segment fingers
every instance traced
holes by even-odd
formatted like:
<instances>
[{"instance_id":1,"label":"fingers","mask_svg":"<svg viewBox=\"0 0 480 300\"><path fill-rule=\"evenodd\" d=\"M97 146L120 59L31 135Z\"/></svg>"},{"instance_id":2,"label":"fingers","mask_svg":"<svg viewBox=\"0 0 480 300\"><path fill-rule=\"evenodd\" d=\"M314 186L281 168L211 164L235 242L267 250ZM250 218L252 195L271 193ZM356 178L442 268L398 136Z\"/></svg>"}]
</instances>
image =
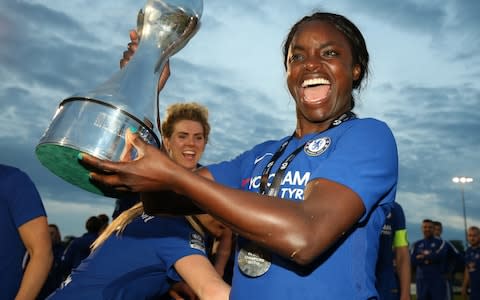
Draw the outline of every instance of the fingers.
<instances>
[{"instance_id":1,"label":"fingers","mask_svg":"<svg viewBox=\"0 0 480 300\"><path fill-rule=\"evenodd\" d=\"M89 170L93 170L94 172L106 174L112 173L116 172L118 168L117 169L116 164L107 160L103 160L90 155L85 153L81 153L77 156L82 165L84 165Z\"/></svg>"},{"instance_id":2,"label":"fingers","mask_svg":"<svg viewBox=\"0 0 480 300\"><path fill-rule=\"evenodd\" d=\"M112 194L113 190L117 194L128 193L133 191L129 186L125 184L125 181L121 179L119 169L117 166L121 165L118 163L114 163L106 160L102 160L90 155L84 153L80 153L78 157L82 165L86 166L88 170L93 171L89 173L89 177L90 181L94 183L105 195Z\"/></svg>"},{"instance_id":3,"label":"fingers","mask_svg":"<svg viewBox=\"0 0 480 300\"><path fill-rule=\"evenodd\" d=\"M138 43L139 39L139 38L138 34L136 30L130 30L129 34L130 36L131 41L135 43Z\"/></svg>"},{"instance_id":4,"label":"fingers","mask_svg":"<svg viewBox=\"0 0 480 300\"><path fill-rule=\"evenodd\" d=\"M132 44L130 43L127 50L123 52L123 56L121 60L120 61L120 68L122 68L126 65L127 65L131 58L134 54L138 47L138 44Z\"/></svg>"},{"instance_id":5,"label":"fingers","mask_svg":"<svg viewBox=\"0 0 480 300\"><path fill-rule=\"evenodd\" d=\"M137 156L135 160L142 158L145 154L146 147L150 146L140 137L140 136L130 129L128 129L125 136L126 142L127 143L133 147L137 152Z\"/></svg>"},{"instance_id":6,"label":"fingers","mask_svg":"<svg viewBox=\"0 0 480 300\"><path fill-rule=\"evenodd\" d=\"M131 30L129 33L131 42L129 44L128 42L127 50L123 52L123 56L121 60L120 61L120 68L122 68L126 65L127 65L129 61L136 51L138 47L139 39L138 33L134 30Z\"/></svg>"}]
</instances>

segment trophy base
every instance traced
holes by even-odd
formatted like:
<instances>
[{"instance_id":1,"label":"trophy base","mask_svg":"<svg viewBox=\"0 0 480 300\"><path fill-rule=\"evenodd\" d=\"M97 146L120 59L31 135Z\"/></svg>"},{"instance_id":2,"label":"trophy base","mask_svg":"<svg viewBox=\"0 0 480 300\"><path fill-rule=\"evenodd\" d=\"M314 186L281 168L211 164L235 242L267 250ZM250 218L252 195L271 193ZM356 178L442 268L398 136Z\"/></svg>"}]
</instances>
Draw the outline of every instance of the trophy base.
<instances>
[{"instance_id":1,"label":"trophy base","mask_svg":"<svg viewBox=\"0 0 480 300\"><path fill-rule=\"evenodd\" d=\"M159 148L160 143L150 126L146 125L137 118L126 112L109 104L93 99L76 97L64 100L60 105L49 127L45 132L35 150L37 158L48 169L56 175L68 182L90 192L109 197L117 197L122 195L106 187L95 186L89 179L89 170L82 165L78 158L80 151L101 159L113 161L120 161L126 158L133 159L138 155L134 149L127 152L125 148L125 133L128 128L135 129L143 140Z\"/></svg>"},{"instance_id":2,"label":"trophy base","mask_svg":"<svg viewBox=\"0 0 480 300\"><path fill-rule=\"evenodd\" d=\"M44 165L48 166L49 170L61 178L70 183L90 192L102 195L104 195L104 192L90 182L89 177L89 171L80 164L78 160L78 154L83 151L69 147L52 144L41 144L36 149L36 154L38 158L42 163Z\"/></svg>"}]
</instances>

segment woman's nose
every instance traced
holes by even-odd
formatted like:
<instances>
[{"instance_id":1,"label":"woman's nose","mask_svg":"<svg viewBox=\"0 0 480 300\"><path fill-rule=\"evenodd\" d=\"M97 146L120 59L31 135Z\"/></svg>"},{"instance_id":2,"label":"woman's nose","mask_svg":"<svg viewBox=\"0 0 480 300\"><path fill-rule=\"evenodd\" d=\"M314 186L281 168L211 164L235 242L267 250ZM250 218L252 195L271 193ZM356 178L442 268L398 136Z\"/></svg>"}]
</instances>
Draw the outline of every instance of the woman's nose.
<instances>
[{"instance_id":1,"label":"woman's nose","mask_svg":"<svg viewBox=\"0 0 480 300\"><path fill-rule=\"evenodd\" d=\"M188 137L186 140L186 144L189 145L194 145L195 143L194 137Z\"/></svg>"},{"instance_id":2,"label":"woman's nose","mask_svg":"<svg viewBox=\"0 0 480 300\"><path fill-rule=\"evenodd\" d=\"M313 71L317 70L320 65L320 61L317 59L313 58L309 58L305 60L304 65L305 70L309 71Z\"/></svg>"}]
</instances>

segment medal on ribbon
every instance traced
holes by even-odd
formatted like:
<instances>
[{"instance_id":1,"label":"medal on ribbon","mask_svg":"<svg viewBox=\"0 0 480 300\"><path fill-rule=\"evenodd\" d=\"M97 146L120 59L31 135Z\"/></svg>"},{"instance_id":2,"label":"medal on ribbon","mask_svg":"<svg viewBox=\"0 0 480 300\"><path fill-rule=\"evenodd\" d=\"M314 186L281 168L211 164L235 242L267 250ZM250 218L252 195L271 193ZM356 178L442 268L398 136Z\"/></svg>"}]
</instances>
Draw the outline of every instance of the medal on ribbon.
<instances>
[{"instance_id":1,"label":"medal on ribbon","mask_svg":"<svg viewBox=\"0 0 480 300\"><path fill-rule=\"evenodd\" d=\"M240 249L238 256L238 266L242 273L250 277L257 277L261 276L266 273L269 269L271 265L271 254L259 246L253 243L249 243Z\"/></svg>"}]
</instances>

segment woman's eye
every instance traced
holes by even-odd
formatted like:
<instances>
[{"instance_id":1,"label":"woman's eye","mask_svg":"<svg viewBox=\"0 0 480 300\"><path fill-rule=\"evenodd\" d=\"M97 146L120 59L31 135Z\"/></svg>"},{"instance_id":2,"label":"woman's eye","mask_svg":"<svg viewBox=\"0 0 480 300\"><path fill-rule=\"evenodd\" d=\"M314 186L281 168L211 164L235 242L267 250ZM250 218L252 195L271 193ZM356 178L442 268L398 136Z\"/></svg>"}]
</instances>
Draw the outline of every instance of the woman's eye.
<instances>
[{"instance_id":1,"label":"woman's eye","mask_svg":"<svg viewBox=\"0 0 480 300\"><path fill-rule=\"evenodd\" d=\"M338 55L338 52L334 50L326 50L325 52L324 50L324 55L326 56L333 57Z\"/></svg>"},{"instance_id":2,"label":"woman's eye","mask_svg":"<svg viewBox=\"0 0 480 300\"><path fill-rule=\"evenodd\" d=\"M289 61L290 63L295 62L301 61L303 59L303 55L299 54L294 54L290 56Z\"/></svg>"}]
</instances>

